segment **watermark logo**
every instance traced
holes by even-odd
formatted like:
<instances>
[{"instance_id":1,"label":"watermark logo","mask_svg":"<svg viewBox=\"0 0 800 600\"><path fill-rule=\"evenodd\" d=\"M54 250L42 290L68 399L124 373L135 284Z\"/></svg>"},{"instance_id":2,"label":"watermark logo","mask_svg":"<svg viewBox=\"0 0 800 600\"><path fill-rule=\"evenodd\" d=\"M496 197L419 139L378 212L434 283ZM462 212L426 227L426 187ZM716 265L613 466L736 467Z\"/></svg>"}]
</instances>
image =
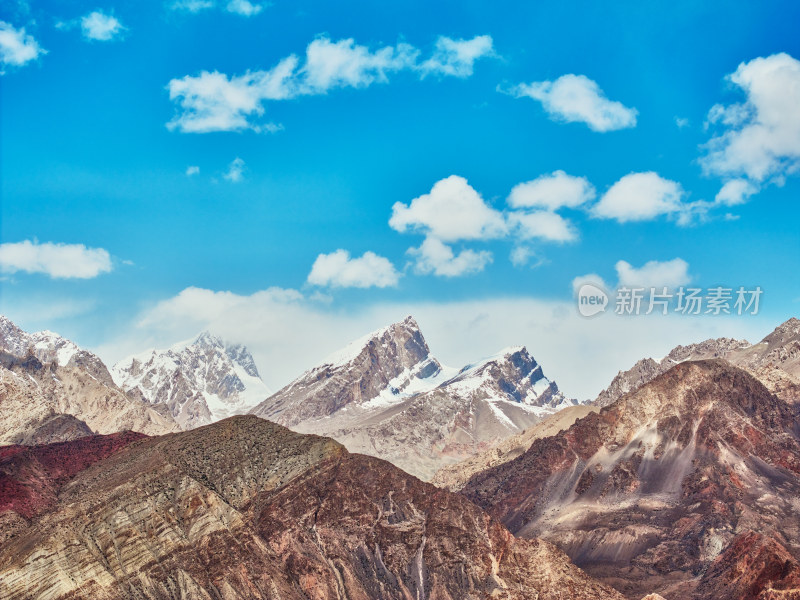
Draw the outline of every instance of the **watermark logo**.
<instances>
[{"instance_id":1,"label":"watermark logo","mask_svg":"<svg viewBox=\"0 0 800 600\"><path fill-rule=\"evenodd\" d=\"M587 283L581 286L578 292L578 308L581 315L585 317L590 317L605 311L609 301L607 293L601 288L595 285Z\"/></svg>"},{"instance_id":2,"label":"watermark logo","mask_svg":"<svg viewBox=\"0 0 800 600\"><path fill-rule=\"evenodd\" d=\"M659 288L632 287L622 286L615 291L613 313L617 315L683 314L684 315L758 315L760 308L760 302L763 291L761 287L747 288L740 285L739 289L720 286L706 289L686 287L671 289L665 286ZM589 317L605 312L610 302L608 294L601 288L589 282L580 287L577 298L579 311L582 316Z\"/></svg>"}]
</instances>

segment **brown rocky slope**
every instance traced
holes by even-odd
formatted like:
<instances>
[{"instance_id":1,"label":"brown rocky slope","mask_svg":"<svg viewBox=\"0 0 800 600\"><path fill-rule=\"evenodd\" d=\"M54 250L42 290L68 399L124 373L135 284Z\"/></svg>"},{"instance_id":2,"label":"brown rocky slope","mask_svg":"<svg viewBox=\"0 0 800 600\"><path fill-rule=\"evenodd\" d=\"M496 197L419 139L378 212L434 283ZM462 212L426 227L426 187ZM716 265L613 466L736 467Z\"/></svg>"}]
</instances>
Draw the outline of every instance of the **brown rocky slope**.
<instances>
[{"instance_id":1,"label":"brown rocky slope","mask_svg":"<svg viewBox=\"0 0 800 600\"><path fill-rule=\"evenodd\" d=\"M75 456L74 445L83 444L81 452L96 455L95 446L105 444L106 454L100 461L86 460L69 472L71 478L52 483L58 501L21 514L11 498L4 503L3 519L14 519L15 528L0 546L0 596L8 600L35 598L44 600L179 599L460 600L484 598L529 599L619 599L617 592L585 575L552 545L539 540L519 540L467 499L424 483L381 460L349 453L332 439L297 434L257 417L235 417L188 432L132 441L124 447L110 446L106 437L61 444L59 451L7 449L0 461L0 487L7 488L11 479L19 484L29 466L43 463L39 456ZM35 470L41 479L55 467Z\"/></svg>"},{"instance_id":2,"label":"brown rocky slope","mask_svg":"<svg viewBox=\"0 0 800 600\"><path fill-rule=\"evenodd\" d=\"M690 598L791 598L800 591L793 574L800 551L800 427L789 404L775 396L748 373L721 360L682 363L608 407L577 421L572 427L552 437L537 440L518 458L473 476L462 492L521 536L541 537L556 544L586 571L634 598L656 591L668 600ZM754 531L765 538L763 556L748 557L740 541ZM732 595L709 595L711 589L728 589ZM764 570L767 561L782 568ZM784 595L769 595L782 586ZM741 583L751 579L755 586Z\"/></svg>"}]
</instances>

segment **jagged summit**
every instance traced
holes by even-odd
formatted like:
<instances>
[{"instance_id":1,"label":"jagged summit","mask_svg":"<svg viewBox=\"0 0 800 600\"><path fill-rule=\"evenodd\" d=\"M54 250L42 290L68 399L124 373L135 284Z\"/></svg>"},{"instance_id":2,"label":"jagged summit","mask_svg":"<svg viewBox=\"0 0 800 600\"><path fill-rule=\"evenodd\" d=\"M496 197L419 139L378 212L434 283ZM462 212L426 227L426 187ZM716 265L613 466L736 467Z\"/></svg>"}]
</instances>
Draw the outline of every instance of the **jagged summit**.
<instances>
[{"instance_id":1,"label":"jagged summit","mask_svg":"<svg viewBox=\"0 0 800 600\"><path fill-rule=\"evenodd\" d=\"M252 413L303 432L328 435L344 443L350 450L384 458L423 478L429 478L439 465L464 458L528 427L547 415L573 402L564 398L556 384L545 377L540 366L523 346L511 347L459 370L445 366L432 355L415 318L410 317L361 337L304 374L253 409Z\"/></svg>"},{"instance_id":2,"label":"jagged summit","mask_svg":"<svg viewBox=\"0 0 800 600\"><path fill-rule=\"evenodd\" d=\"M262 381L252 356L245 346L228 343L221 337L205 331L190 340L178 343L165 350L151 350L126 358L114 365L112 373L117 384L127 391L138 391L149 403L165 405L183 429L188 429L232 415L244 413L272 393Z\"/></svg>"}]
</instances>

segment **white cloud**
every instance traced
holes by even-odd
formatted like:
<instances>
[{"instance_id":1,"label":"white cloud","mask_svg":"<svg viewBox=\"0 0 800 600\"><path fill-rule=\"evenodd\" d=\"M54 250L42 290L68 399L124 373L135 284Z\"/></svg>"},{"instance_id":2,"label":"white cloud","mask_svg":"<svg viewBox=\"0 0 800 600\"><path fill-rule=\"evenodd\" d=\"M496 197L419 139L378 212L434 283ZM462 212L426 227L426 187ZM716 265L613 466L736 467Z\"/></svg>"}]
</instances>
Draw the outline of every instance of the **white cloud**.
<instances>
[{"instance_id":1,"label":"white cloud","mask_svg":"<svg viewBox=\"0 0 800 600\"><path fill-rule=\"evenodd\" d=\"M145 310L119 338L95 349L108 364L147 347L166 347L206 329L249 347L267 384L276 390L318 363L334 351L362 335L412 314L417 320L434 355L446 365L457 366L468 364L510 345L525 345L547 373L569 397L592 398L609 383L618 370L630 367L641 357L665 355L673 346L724 336L759 340L775 326L766 315L749 318L699 316L692 318L676 315L627 319L608 314L594 320L580 317L574 301L556 301L533 298L490 298L453 302L413 302L373 304L345 310L309 301L293 290L270 289L248 295L190 288Z\"/></svg>"},{"instance_id":2,"label":"white cloud","mask_svg":"<svg viewBox=\"0 0 800 600\"><path fill-rule=\"evenodd\" d=\"M684 194L682 187L676 182L662 178L656 172L630 173L623 177L612 186L592 209L594 215L601 218L615 219L621 223L632 221L639 221L650 220L663 215L667 215L682 212L686 208L681 201Z\"/></svg>"},{"instance_id":3,"label":"white cloud","mask_svg":"<svg viewBox=\"0 0 800 600\"><path fill-rule=\"evenodd\" d=\"M36 59L40 56L47 52L40 47L37 41L30 35L25 33L25 28L16 29L11 24L4 21L0 21L0 61L2 67L11 66L22 66ZM0 70L0 75L5 71Z\"/></svg>"},{"instance_id":4,"label":"white cloud","mask_svg":"<svg viewBox=\"0 0 800 600\"><path fill-rule=\"evenodd\" d=\"M433 55L421 64L420 68L424 75L430 73L464 78L472 75L475 61L481 58L494 56L493 41L489 35L482 35L468 40L460 39L456 40L443 36L438 37Z\"/></svg>"},{"instance_id":5,"label":"white cloud","mask_svg":"<svg viewBox=\"0 0 800 600\"><path fill-rule=\"evenodd\" d=\"M433 274L438 276L451 277L461 276L476 273L482 271L486 265L492 262L492 254L487 251L476 251L469 249L464 249L456 255L450 246L445 244L437 238L427 237L419 247L409 249L407 253L416 259L415 271L420 274Z\"/></svg>"},{"instance_id":6,"label":"white cloud","mask_svg":"<svg viewBox=\"0 0 800 600\"><path fill-rule=\"evenodd\" d=\"M99 11L94 11L80 18L80 23L83 36L89 40L104 41L109 41L126 29L117 18Z\"/></svg>"},{"instance_id":7,"label":"white cloud","mask_svg":"<svg viewBox=\"0 0 800 600\"><path fill-rule=\"evenodd\" d=\"M728 206L743 204L748 200L750 196L756 194L759 190L758 186L745 179L733 179L725 183L715 197L715 203L722 204Z\"/></svg>"},{"instance_id":8,"label":"white cloud","mask_svg":"<svg viewBox=\"0 0 800 600\"><path fill-rule=\"evenodd\" d=\"M659 288L676 288L688 284L691 280L688 270L689 264L679 257L669 261L649 261L639 268L635 268L629 263L623 260L618 261L615 266L619 280L618 285L628 287Z\"/></svg>"},{"instance_id":9,"label":"white cloud","mask_svg":"<svg viewBox=\"0 0 800 600\"><path fill-rule=\"evenodd\" d=\"M200 167L198 166L188 166L186 170L185 175L189 177L196 175L200 173Z\"/></svg>"},{"instance_id":10,"label":"white cloud","mask_svg":"<svg viewBox=\"0 0 800 600\"><path fill-rule=\"evenodd\" d=\"M230 0L226 6L226 10L231 13L232 13L247 17L254 16L260 13L263 9L263 5L251 3L247 0Z\"/></svg>"},{"instance_id":11,"label":"white cloud","mask_svg":"<svg viewBox=\"0 0 800 600\"><path fill-rule=\"evenodd\" d=\"M568 175L563 170L558 170L550 174L543 175L533 180L518 184L513 187L507 201L510 206L517 208L523 207L530 208L542 208L553 211L563 207L575 208L593 199L596 195L595 189L586 178Z\"/></svg>"},{"instance_id":12,"label":"white cloud","mask_svg":"<svg viewBox=\"0 0 800 600\"><path fill-rule=\"evenodd\" d=\"M283 59L273 69L250 71L234 77L223 73L203 71L198 75L172 79L167 86L170 98L177 106L176 116L166 125L169 129L187 133L204 133L218 131L275 131L282 127L273 123L262 124L257 120L264 115L264 102L292 99L300 96L324 94L333 89L343 87L364 88L375 83L386 83L390 73L401 71L414 71L422 77L433 69L427 61L419 62L420 51L411 45L403 43L371 50L349 38L334 42L324 36L313 40L307 47L303 61L293 54ZM442 74L466 78L472 71L472 64L479 56L476 50L492 40L487 36L480 36L471 40L451 40L440 36L435 53ZM450 48L447 61L441 56L442 48Z\"/></svg>"},{"instance_id":13,"label":"white cloud","mask_svg":"<svg viewBox=\"0 0 800 600\"><path fill-rule=\"evenodd\" d=\"M359 258L352 258L346 250L340 249L328 254L321 254L317 257L307 278L308 283L319 286L368 288L373 287L385 288L398 285L399 274L389 260L370 251L366 252Z\"/></svg>"},{"instance_id":14,"label":"white cloud","mask_svg":"<svg viewBox=\"0 0 800 600\"><path fill-rule=\"evenodd\" d=\"M508 215L508 222L517 234L524 239L536 238L548 241L559 242L574 241L577 237L577 231L571 222L556 213L547 211L538 211L530 213L518 212L513 212Z\"/></svg>"},{"instance_id":15,"label":"white cloud","mask_svg":"<svg viewBox=\"0 0 800 600\"><path fill-rule=\"evenodd\" d=\"M357 45L352 38L333 42L329 38L321 37L310 43L306 51L306 62L299 74L302 83L298 87L302 93L315 94L323 94L336 87L348 87L359 88L366 87L375 82L388 82L387 73L407 68L413 65L416 60L418 51L408 44L399 44L395 47L386 46L373 52L365 46Z\"/></svg>"},{"instance_id":16,"label":"white cloud","mask_svg":"<svg viewBox=\"0 0 800 600\"><path fill-rule=\"evenodd\" d=\"M593 131L604 132L634 127L636 125L637 109L625 107L622 103L607 98L596 82L583 75L566 74L553 81L533 82L529 84L520 84L512 88L509 93L517 98L528 97L541 102L546 112L556 119L568 122L582 122L588 125Z\"/></svg>"},{"instance_id":17,"label":"white cloud","mask_svg":"<svg viewBox=\"0 0 800 600\"><path fill-rule=\"evenodd\" d=\"M679 129L683 129L689 126L690 122L688 118L681 117L676 116L674 119L676 125Z\"/></svg>"},{"instance_id":18,"label":"white cloud","mask_svg":"<svg viewBox=\"0 0 800 600\"><path fill-rule=\"evenodd\" d=\"M243 176L245 165L245 161L237 156L230 164L227 172L222 176L227 180L233 183L237 183L243 180Z\"/></svg>"},{"instance_id":19,"label":"white cloud","mask_svg":"<svg viewBox=\"0 0 800 600\"><path fill-rule=\"evenodd\" d=\"M744 103L727 106L715 105L708 114L708 122L722 126L722 132L707 143L707 155L700 161L708 173L732 177L744 176L758 182L796 173L800 167L800 92L800 62L784 52L743 63L727 79L742 90L746 97Z\"/></svg>"},{"instance_id":20,"label":"white cloud","mask_svg":"<svg viewBox=\"0 0 800 600\"><path fill-rule=\"evenodd\" d=\"M486 204L478 192L470 186L465 178L452 175L435 183L430 192L414 199L407 205L397 201L393 206L389 225L398 232L419 231L446 242L462 240L482 240L502 237L507 230L502 214Z\"/></svg>"},{"instance_id":21,"label":"white cloud","mask_svg":"<svg viewBox=\"0 0 800 600\"><path fill-rule=\"evenodd\" d=\"M214 7L215 3L210 0L177 0L170 5L171 10L182 10L193 13L197 13Z\"/></svg>"},{"instance_id":22,"label":"white cloud","mask_svg":"<svg viewBox=\"0 0 800 600\"><path fill-rule=\"evenodd\" d=\"M170 99L178 103L182 111L166 125L171 130L176 129L185 133L204 133L218 131L237 131L247 129L262 131L266 126L252 123L249 118L262 115L264 111L262 101L266 99L278 100L290 98L296 94L293 81L298 58L290 56L268 71L249 72L242 76L230 78L223 73L203 71L199 76L189 76L171 80L168 86ZM267 131L275 128L274 124L266 127Z\"/></svg>"},{"instance_id":23,"label":"white cloud","mask_svg":"<svg viewBox=\"0 0 800 600\"><path fill-rule=\"evenodd\" d=\"M0 271L7 273L25 272L45 274L53 278L73 278L88 279L113 270L109 252L101 248L88 248L81 244L40 243L27 240L21 242L0 244Z\"/></svg>"}]
</instances>

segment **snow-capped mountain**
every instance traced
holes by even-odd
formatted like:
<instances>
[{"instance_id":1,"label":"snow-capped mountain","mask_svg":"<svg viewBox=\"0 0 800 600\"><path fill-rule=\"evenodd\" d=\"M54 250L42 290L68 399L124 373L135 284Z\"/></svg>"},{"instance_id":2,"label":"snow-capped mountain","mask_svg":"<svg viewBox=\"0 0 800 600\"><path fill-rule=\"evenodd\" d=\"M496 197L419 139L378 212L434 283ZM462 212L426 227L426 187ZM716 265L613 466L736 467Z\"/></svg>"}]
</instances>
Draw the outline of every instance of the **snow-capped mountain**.
<instances>
[{"instance_id":1,"label":"snow-capped mountain","mask_svg":"<svg viewBox=\"0 0 800 600\"><path fill-rule=\"evenodd\" d=\"M0 316L0 400L2 407L0 414L0 444L11 443L36 444L74 439L94 432L106 434L124 430L132 430L151 435L157 435L177 431L178 427L172 417L157 410L134 395L128 395L115 385L108 370L99 357L81 348L69 340L49 331L26 333L5 316Z\"/></svg>"},{"instance_id":2,"label":"snow-capped mountain","mask_svg":"<svg viewBox=\"0 0 800 600\"><path fill-rule=\"evenodd\" d=\"M383 458L420 477L428 479L439 466L463 459L529 427L548 415L574 403L564 398L556 384L545 377L540 366L523 347L510 348L460 370L446 367L433 357L415 319L409 318L365 336L333 355L257 406L252 413L288 426L297 431L332 436L353 451Z\"/></svg>"},{"instance_id":3,"label":"snow-capped mountain","mask_svg":"<svg viewBox=\"0 0 800 600\"><path fill-rule=\"evenodd\" d=\"M126 391L138 391L150 404L164 404L182 428L189 429L237 414L243 414L270 395L271 391L261 379L252 356L245 346L231 344L205 331L189 342L179 343L165 350L151 350L122 360L112 367L113 380Z\"/></svg>"}]
</instances>

